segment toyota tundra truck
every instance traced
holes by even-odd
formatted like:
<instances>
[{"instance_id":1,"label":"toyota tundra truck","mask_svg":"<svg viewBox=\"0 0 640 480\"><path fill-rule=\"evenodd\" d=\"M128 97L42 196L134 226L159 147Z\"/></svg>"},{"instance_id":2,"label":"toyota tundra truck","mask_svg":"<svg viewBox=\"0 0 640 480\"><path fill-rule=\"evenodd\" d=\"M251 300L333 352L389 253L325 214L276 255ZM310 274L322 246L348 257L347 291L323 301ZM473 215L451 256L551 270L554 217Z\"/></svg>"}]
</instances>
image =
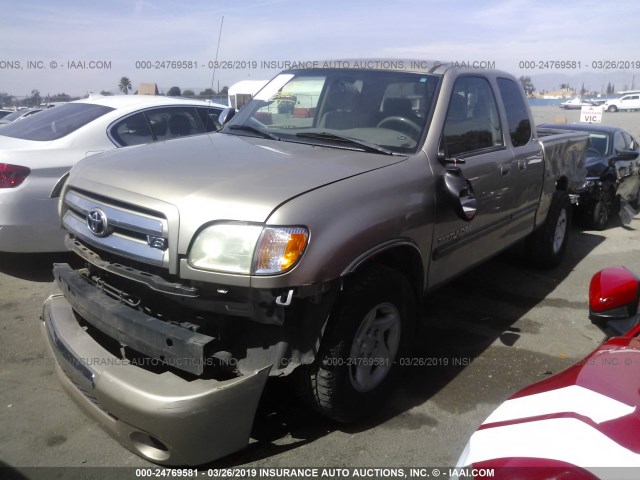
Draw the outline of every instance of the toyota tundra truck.
<instances>
[{"instance_id":1,"label":"toyota tundra truck","mask_svg":"<svg viewBox=\"0 0 640 480\"><path fill-rule=\"evenodd\" d=\"M42 328L62 385L79 406L128 449L156 464L199 465L237 451L248 443L257 405L269 377L288 375L302 399L322 414L339 421L354 421L383 403L400 356L409 350L424 294L521 241L531 261L548 268L560 263L570 234L570 193L584 182L584 157L589 137L578 132L538 134L520 83L510 74L491 70L470 70L433 62L414 69L406 63L391 61L365 69L355 61L348 66L290 69L276 76L240 112L224 111L225 125L220 132L107 153L86 159L73 168L60 193L60 213L68 248L82 258L82 268L54 264L55 292L45 301Z\"/></svg>"}]
</instances>

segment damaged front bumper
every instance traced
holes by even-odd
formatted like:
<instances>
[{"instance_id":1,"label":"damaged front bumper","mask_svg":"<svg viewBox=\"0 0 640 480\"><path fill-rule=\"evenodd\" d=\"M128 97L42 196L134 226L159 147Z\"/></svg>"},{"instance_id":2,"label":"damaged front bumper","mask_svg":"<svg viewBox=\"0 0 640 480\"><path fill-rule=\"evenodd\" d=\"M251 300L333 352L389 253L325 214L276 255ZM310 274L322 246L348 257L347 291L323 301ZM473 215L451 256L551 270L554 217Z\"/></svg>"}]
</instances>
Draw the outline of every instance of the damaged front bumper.
<instances>
[{"instance_id":1,"label":"damaged front bumper","mask_svg":"<svg viewBox=\"0 0 640 480\"><path fill-rule=\"evenodd\" d=\"M89 416L93 418L113 437L131 451L155 463L170 465L198 465L217 459L244 448L248 443L257 406L272 366L266 366L230 380L196 379L188 380L170 371L155 373L114 355L102 347L78 322L72 306L59 291L48 298L44 306L42 330L51 353L56 361L56 372L66 392Z\"/></svg>"}]
</instances>

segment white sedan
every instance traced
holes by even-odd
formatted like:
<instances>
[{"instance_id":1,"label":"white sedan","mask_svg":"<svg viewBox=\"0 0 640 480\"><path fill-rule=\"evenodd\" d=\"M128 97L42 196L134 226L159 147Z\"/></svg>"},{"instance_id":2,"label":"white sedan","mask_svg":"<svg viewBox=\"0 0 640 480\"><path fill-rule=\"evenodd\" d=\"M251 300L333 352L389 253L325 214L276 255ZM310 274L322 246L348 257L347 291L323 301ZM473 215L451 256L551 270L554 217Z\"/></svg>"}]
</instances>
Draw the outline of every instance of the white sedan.
<instances>
[{"instance_id":1,"label":"white sedan","mask_svg":"<svg viewBox=\"0 0 640 480\"><path fill-rule=\"evenodd\" d=\"M215 131L219 127L218 116L226 106L203 101L154 96L123 95L91 98L68 103L42 112L15 123L0 126L0 252L52 252L65 250L63 232L60 227L57 212L57 194L68 172L75 163L90 155L118 148Z\"/></svg>"}]
</instances>

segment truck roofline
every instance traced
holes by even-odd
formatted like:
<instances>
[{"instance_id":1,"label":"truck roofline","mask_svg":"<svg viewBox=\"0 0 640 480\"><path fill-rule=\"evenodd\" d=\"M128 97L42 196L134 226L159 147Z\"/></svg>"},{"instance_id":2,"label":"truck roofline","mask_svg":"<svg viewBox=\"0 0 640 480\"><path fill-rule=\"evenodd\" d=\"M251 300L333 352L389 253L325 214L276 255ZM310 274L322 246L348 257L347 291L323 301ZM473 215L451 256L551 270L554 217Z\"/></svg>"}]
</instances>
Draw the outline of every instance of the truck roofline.
<instances>
[{"instance_id":1,"label":"truck roofline","mask_svg":"<svg viewBox=\"0 0 640 480\"><path fill-rule=\"evenodd\" d=\"M429 59L411 58L359 58L308 60L296 62L291 62L291 66L281 73L292 73L304 70L369 70L442 75L446 73L463 74L478 73L516 78L513 74L502 70L491 68L479 68L467 65L474 64L466 61L461 62L455 61L442 61Z\"/></svg>"}]
</instances>

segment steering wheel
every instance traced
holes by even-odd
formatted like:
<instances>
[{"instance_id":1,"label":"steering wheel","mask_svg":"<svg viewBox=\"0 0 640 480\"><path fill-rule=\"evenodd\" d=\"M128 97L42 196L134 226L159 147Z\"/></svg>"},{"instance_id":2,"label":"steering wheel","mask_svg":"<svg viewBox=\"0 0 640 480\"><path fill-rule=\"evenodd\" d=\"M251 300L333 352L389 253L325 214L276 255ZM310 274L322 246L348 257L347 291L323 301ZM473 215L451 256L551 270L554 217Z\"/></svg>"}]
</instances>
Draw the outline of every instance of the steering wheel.
<instances>
[{"instance_id":1,"label":"steering wheel","mask_svg":"<svg viewBox=\"0 0 640 480\"><path fill-rule=\"evenodd\" d=\"M594 156L601 156L601 154L597 149L593 147L589 147L586 153L589 154L589 153Z\"/></svg>"},{"instance_id":2,"label":"steering wheel","mask_svg":"<svg viewBox=\"0 0 640 480\"><path fill-rule=\"evenodd\" d=\"M421 133L422 129L418 124L409 119L405 117L399 116L390 116L392 117L387 117L382 120L377 124L377 128L380 128L389 123L393 123L395 122L411 128L413 130L419 135Z\"/></svg>"}]
</instances>

